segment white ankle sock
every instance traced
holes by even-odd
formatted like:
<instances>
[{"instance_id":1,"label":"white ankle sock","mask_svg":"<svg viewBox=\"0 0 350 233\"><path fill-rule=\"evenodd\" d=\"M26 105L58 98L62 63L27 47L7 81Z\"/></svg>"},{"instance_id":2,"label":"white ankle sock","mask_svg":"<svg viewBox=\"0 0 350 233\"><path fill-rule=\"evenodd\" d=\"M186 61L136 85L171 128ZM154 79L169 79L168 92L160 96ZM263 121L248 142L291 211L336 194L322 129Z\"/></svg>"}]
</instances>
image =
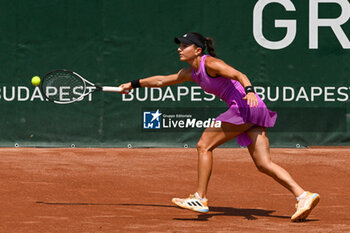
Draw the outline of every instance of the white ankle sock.
<instances>
[{"instance_id":1,"label":"white ankle sock","mask_svg":"<svg viewBox=\"0 0 350 233\"><path fill-rule=\"evenodd\" d=\"M201 198L197 192L195 193L195 197L199 199L201 201L207 201L207 198Z\"/></svg>"},{"instance_id":2,"label":"white ankle sock","mask_svg":"<svg viewBox=\"0 0 350 233\"><path fill-rule=\"evenodd\" d=\"M302 198L306 196L307 192L305 190L304 193L297 197L296 198L298 202L301 198Z\"/></svg>"}]
</instances>

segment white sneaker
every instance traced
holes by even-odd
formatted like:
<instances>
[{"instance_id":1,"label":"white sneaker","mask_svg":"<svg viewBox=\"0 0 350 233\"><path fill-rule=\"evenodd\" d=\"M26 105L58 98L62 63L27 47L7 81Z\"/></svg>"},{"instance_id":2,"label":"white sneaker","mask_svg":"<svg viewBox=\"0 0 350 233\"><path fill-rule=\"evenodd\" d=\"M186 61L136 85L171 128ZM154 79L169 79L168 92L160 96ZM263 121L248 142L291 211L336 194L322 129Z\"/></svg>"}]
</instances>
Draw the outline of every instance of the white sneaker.
<instances>
[{"instance_id":1,"label":"white sneaker","mask_svg":"<svg viewBox=\"0 0 350 233\"><path fill-rule=\"evenodd\" d=\"M172 201L173 203L182 208L183 208L198 212L205 213L209 211L208 204L208 200L202 201L195 196L196 195L191 195L187 198L173 198Z\"/></svg>"},{"instance_id":2,"label":"white sneaker","mask_svg":"<svg viewBox=\"0 0 350 233\"><path fill-rule=\"evenodd\" d=\"M306 195L297 202L296 207L297 211L295 212L291 218L291 221L295 222L298 221L302 221L306 219L308 217L312 210L318 203L320 199L320 195L316 193L306 192Z\"/></svg>"}]
</instances>

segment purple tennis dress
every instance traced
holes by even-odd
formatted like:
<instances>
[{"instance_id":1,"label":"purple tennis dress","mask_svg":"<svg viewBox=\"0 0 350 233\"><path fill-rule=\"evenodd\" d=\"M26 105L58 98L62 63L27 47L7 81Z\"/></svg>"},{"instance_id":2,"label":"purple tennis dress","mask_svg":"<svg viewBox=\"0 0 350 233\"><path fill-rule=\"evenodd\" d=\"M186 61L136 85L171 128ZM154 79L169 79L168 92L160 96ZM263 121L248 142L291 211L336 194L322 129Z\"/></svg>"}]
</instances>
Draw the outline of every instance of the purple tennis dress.
<instances>
[{"instance_id":1,"label":"purple tennis dress","mask_svg":"<svg viewBox=\"0 0 350 233\"><path fill-rule=\"evenodd\" d=\"M218 121L230 123L236 125L241 125L249 122L262 127L273 127L277 118L277 113L269 110L259 96L257 95L259 106L252 109L243 98L246 94L243 86L238 81L223 77L211 77L207 74L205 66L205 60L209 55L202 56L199 68L197 72L192 68L192 76L195 82L200 85L203 90L216 96L225 101L228 106L228 110L217 117L216 120ZM237 141L240 146L249 146L252 142L247 133L243 133L237 136Z\"/></svg>"}]
</instances>

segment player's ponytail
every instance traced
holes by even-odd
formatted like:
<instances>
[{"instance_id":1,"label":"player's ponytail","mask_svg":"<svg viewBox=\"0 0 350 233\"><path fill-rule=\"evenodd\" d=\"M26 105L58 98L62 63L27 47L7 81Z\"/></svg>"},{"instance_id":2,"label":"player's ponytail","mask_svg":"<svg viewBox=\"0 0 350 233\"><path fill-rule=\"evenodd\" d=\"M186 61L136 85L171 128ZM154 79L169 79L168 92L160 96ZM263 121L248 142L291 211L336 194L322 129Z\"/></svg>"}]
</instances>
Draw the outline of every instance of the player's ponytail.
<instances>
[{"instance_id":1,"label":"player's ponytail","mask_svg":"<svg viewBox=\"0 0 350 233\"><path fill-rule=\"evenodd\" d=\"M206 44L207 50L210 55L214 57L216 57L216 55L214 47L214 42L212 38L208 37L206 39Z\"/></svg>"}]
</instances>

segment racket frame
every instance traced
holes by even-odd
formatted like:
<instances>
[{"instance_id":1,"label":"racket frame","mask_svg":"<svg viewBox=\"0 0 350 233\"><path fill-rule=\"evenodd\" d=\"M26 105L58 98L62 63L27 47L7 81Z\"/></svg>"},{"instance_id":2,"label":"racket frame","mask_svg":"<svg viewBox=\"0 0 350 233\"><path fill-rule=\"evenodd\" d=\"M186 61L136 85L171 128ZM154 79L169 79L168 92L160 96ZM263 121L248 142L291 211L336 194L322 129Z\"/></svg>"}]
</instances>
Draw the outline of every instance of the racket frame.
<instances>
[{"instance_id":1,"label":"racket frame","mask_svg":"<svg viewBox=\"0 0 350 233\"><path fill-rule=\"evenodd\" d=\"M77 73L76 72L64 69L57 69L49 72L45 74L41 83L40 87L41 91L45 98L46 99L52 102L59 104L69 104L71 103L80 101L84 99L84 97L96 91L113 92L121 92L122 88L118 87L106 86L99 86L87 80ZM77 77L81 79L83 82L83 93L77 98L75 98L69 101L64 101L54 100L50 99L45 90L44 89L43 85L47 76L52 73L54 73L55 72L64 72L72 74ZM86 83L87 84L91 85L87 87Z\"/></svg>"}]
</instances>

